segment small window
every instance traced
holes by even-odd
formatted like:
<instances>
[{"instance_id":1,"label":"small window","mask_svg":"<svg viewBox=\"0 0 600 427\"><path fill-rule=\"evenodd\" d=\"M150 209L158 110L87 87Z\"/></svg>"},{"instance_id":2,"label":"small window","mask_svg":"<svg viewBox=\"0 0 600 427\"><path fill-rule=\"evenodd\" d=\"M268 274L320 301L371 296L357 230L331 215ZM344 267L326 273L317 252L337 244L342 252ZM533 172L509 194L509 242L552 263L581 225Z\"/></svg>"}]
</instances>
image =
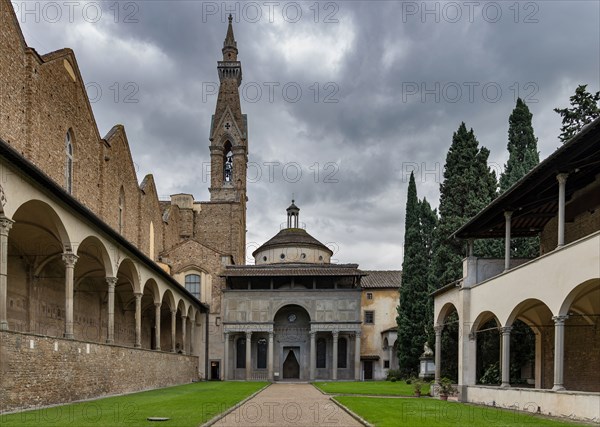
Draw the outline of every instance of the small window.
<instances>
[{"instance_id":1,"label":"small window","mask_svg":"<svg viewBox=\"0 0 600 427\"><path fill-rule=\"evenodd\" d=\"M390 367L390 361L388 360L384 360L384 367L385 369L389 369Z\"/></svg>"},{"instance_id":2,"label":"small window","mask_svg":"<svg viewBox=\"0 0 600 427\"><path fill-rule=\"evenodd\" d=\"M71 132L68 131L65 138L65 154L66 158L65 169L65 187L66 191L70 194L72 193L73 177L73 148Z\"/></svg>"},{"instance_id":3,"label":"small window","mask_svg":"<svg viewBox=\"0 0 600 427\"><path fill-rule=\"evenodd\" d=\"M265 256L263 256L263 261L267 261L267 257Z\"/></svg>"},{"instance_id":4,"label":"small window","mask_svg":"<svg viewBox=\"0 0 600 427\"><path fill-rule=\"evenodd\" d=\"M306 254L304 253L301 254L301 259L306 259Z\"/></svg>"},{"instance_id":5,"label":"small window","mask_svg":"<svg viewBox=\"0 0 600 427\"><path fill-rule=\"evenodd\" d=\"M374 311L365 311L364 314L364 323L367 324L374 324Z\"/></svg>"},{"instance_id":6,"label":"small window","mask_svg":"<svg viewBox=\"0 0 600 427\"><path fill-rule=\"evenodd\" d=\"M200 299L200 294L201 276L197 274L189 274L185 276L185 287L192 295L198 299Z\"/></svg>"},{"instance_id":7,"label":"small window","mask_svg":"<svg viewBox=\"0 0 600 427\"><path fill-rule=\"evenodd\" d=\"M281 259L285 259L285 254L282 253L280 256Z\"/></svg>"},{"instance_id":8,"label":"small window","mask_svg":"<svg viewBox=\"0 0 600 427\"><path fill-rule=\"evenodd\" d=\"M368 300L372 300L373 298L373 293L369 292L367 292L366 296Z\"/></svg>"}]
</instances>

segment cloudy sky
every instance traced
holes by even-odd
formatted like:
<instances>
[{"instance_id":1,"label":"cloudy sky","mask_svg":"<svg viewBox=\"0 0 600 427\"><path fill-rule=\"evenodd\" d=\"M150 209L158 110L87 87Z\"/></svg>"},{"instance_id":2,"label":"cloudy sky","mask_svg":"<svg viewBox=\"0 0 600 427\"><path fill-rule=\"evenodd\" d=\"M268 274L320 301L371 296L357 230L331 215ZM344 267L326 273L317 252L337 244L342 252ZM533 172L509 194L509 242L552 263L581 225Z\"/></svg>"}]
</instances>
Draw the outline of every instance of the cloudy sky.
<instances>
[{"instance_id":1,"label":"cloudy sky","mask_svg":"<svg viewBox=\"0 0 600 427\"><path fill-rule=\"evenodd\" d=\"M230 10L234 16L234 29L243 69L242 108L249 121L248 254L278 231L293 193L309 232L334 250L336 262L357 262L364 269L397 269L401 268L407 181L411 170L415 170L419 195L437 206L446 152L461 121L473 128L480 143L491 150L490 166L499 172L506 161L508 118L519 95L529 104L542 159L559 146L560 117L551 109L566 106L578 83L589 83L588 90L600 90L600 3L595 1L403 2L398 1L278 2L143 1L13 2L28 44L42 54L68 46L75 51L102 136L117 122L125 126L140 182L147 173L153 173L162 199L179 192L193 193L197 200L208 200L209 127L216 101L217 69Z\"/></svg>"}]
</instances>

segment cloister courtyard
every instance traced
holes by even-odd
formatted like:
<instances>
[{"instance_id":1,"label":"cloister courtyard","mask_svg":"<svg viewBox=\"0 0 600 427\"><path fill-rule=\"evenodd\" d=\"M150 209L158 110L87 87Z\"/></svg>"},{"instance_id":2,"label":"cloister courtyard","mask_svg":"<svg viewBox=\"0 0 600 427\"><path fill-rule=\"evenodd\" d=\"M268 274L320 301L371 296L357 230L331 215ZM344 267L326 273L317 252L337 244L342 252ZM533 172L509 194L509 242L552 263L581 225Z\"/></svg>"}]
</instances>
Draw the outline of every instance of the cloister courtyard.
<instances>
[{"instance_id":1,"label":"cloister courtyard","mask_svg":"<svg viewBox=\"0 0 600 427\"><path fill-rule=\"evenodd\" d=\"M517 408L510 409L461 403L454 400L442 401L424 394L420 399L413 396L413 386L402 381L289 383L243 382L201 382L137 393L0 415L0 426L97 426L102 425L125 426L167 425L176 426L246 426L250 425L273 426L292 425L311 426L315 425L360 426L496 426L571 426L588 424L521 411ZM153 418L169 418L161 422L149 421Z\"/></svg>"}]
</instances>

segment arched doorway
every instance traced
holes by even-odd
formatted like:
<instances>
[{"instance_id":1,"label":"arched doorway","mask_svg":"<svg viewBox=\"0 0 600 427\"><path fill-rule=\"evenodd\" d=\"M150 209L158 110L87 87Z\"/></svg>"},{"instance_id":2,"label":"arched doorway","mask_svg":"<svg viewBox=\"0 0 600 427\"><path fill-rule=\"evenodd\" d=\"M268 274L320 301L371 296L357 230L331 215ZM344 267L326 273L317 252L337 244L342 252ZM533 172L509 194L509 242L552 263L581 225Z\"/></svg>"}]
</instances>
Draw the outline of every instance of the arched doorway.
<instances>
[{"instance_id":1,"label":"arched doorway","mask_svg":"<svg viewBox=\"0 0 600 427\"><path fill-rule=\"evenodd\" d=\"M284 306L278 310L274 317L274 366L280 368L275 370L280 372L279 378L287 380L307 380L309 377L310 355L310 339L309 335L310 327L310 317L307 311L301 306L292 304Z\"/></svg>"}]
</instances>

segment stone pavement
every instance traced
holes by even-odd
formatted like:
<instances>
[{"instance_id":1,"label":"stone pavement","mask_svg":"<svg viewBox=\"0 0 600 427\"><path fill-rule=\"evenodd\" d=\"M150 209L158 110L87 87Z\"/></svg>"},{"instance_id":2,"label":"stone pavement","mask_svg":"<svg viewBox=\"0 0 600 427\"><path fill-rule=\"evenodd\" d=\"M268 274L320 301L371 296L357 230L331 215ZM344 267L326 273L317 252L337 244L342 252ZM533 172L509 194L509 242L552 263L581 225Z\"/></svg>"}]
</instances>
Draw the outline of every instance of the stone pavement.
<instances>
[{"instance_id":1,"label":"stone pavement","mask_svg":"<svg viewBox=\"0 0 600 427\"><path fill-rule=\"evenodd\" d=\"M295 383L277 383L271 385L241 406L213 425L217 427L240 427L244 426L261 427L300 426L319 426L346 427L363 426L313 386L309 384Z\"/></svg>"}]
</instances>

